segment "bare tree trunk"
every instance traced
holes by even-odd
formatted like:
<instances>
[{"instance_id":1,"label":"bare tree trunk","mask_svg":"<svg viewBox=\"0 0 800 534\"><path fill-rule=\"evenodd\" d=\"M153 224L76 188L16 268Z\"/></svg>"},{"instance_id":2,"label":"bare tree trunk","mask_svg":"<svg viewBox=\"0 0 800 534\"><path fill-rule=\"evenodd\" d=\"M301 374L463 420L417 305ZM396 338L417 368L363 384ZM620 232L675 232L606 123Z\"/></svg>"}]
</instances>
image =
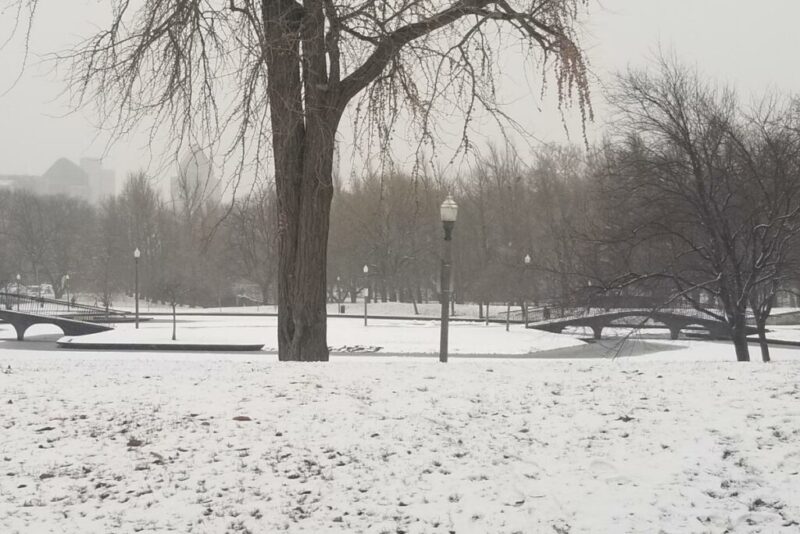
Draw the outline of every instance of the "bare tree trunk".
<instances>
[{"instance_id":1,"label":"bare tree trunk","mask_svg":"<svg viewBox=\"0 0 800 534\"><path fill-rule=\"evenodd\" d=\"M745 362L750 361L749 350L747 342L746 336L737 333L734 337L733 341L735 349L737 361L741 362Z\"/></svg>"},{"instance_id":2,"label":"bare tree trunk","mask_svg":"<svg viewBox=\"0 0 800 534\"><path fill-rule=\"evenodd\" d=\"M305 86L301 77L299 48L301 30L297 22L288 15L283 2L263 2L264 18L267 23L266 33L273 42L267 46L268 90L270 102L278 211L278 243L279 259L278 286L278 329L279 361L328 361L329 355L326 338L326 320L327 250L331 203L333 194L332 171L335 136L341 113L321 83L315 83L324 72L324 55L303 49L311 60L304 66ZM316 19L307 24L320 24ZM307 46L318 46L315 41Z\"/></svg>"},{"instance_id":3,"label":"bare tree trunk","mask_svg":"<svg viewBox=\"0 0 800 534\"><path fill-rule=\"evenodd\" d=\"M279 283L279 359L295 361L328 361L328 351L326 336L326 283L327 247L330 209L333 190L330 185L333 146L331 142L330 150L318 151L304 155L305 167L300 186L299 202L294 203L289 196L294 191L279 187L279 202L282 196L288 210L280 212L291 218L292 208L296 210L293 221L280 221L284 226L279 245L280 260Z\"/></svg>"},{"instance_id":4,"label":"bare tree trunk","mask_svg":"<svg viewBox=\"0 0 800 534\"><path fill-rule=\"evenodd\" d=\"M749 349L748 345L747 336L746 320L743 311L742 313L738 313L734 319L734 323L731 329L733 342L736 354L737 361L742 362L750 361Z\"/></svg>"},{"instance_id":5,"label":"bare tree trunk","mask_svg":"<svg viewBox=\"0 0 800 534\"><path fill-rule=\"evenodd\" d=\"M766 320L757 320L757 330L761 353L762 357L762 361L766 363L771 361L768 342L766 336Z\"/></svg>"},{"instance_id":6,"label":"bare tree trunk","mask_svg":"<svg viewBox=\"0 0 800 534\"><path fill-rule=\"evenodd\" d=\"M262 294L262 298L261 300L262 304L267 304L269 301L269 289L271 284L267 282L262 282L260 286L260 287Z\"/></svg>"},{"instance_id":7,"label":"bare tree trunk","mask_svg":"<svg viewBox=\"0 0 800 534\"><path fill-rule=\"evenodd\" d=\"M754 315L761 353L762 361L766 363L771 361L768 341L766 337L766 325L772 309L775 303L778 284L774 280L769 287L767 292L761 292L756 289L751 294L750 306Z\"/></svg>"}]
</instances>

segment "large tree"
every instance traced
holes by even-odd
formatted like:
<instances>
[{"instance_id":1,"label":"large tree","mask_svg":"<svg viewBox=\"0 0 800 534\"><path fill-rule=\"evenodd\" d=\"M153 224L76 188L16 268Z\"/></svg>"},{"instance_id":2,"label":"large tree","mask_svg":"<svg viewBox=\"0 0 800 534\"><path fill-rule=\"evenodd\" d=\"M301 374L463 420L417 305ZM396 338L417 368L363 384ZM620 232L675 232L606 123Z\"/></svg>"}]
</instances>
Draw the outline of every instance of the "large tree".
<instances>
[{"instance_id":1,"label":"large tree","mask_svg":"<svg viewBox=\"0 0 800 534\"><path fill-rule=\"evenodd\" d=\"M112 0L112 23L62 57L71 60L76 103L95 102L106 122L123 133L148 116L156 127L167 125L172 138L185 143L228 143L224 153L237 155L233 174L245 171L264 174L265 153L270 149L278 197L279 297L279 355L281 360L327 360L325 296L327 243L336 132L350 102L357 127L378 139L380 149L386 151L399 120L409 121L423 148L435 139L434 119L441 111L448 119L458 115L464 124L461 148L469 148L468 123L481 109L509 122L499 106L494 82L501 55L512 42L546 73L552 67L560 103L576 100L585 119L590 112L585 63L575 35L576 22L587 0L305 0L302 4L291 0ZM40 0L7 0L27 13L33 13Z\"/></svg>"},{"instance_id":2,"label":"large tree","mask_svg":"<svg viewBox=\"0 0 800 534\"><path fill-rule=\"evenodd\" d=\"M663 279L673 282L676 293L700 311L728 324L738 361L749 361L747 313L748 304L754 307L764 349L763 358L768 361L764 331L775 293L791 269L791 254L800 236L800 146L791 106L767 99L761 107L746 113L731 89L714 85L669 57L660 59L657 72L632 71L621 77L611 99L620 114L615 124L624 140L617 147L615 174L624 196L617 196L617 212L626 212L631 247L643 249L657 263L639 262L637 271L621 277L622 284L640 283L646 280ZM720 304L721 313L707 302Z\"/></svg>"}]
</instances>

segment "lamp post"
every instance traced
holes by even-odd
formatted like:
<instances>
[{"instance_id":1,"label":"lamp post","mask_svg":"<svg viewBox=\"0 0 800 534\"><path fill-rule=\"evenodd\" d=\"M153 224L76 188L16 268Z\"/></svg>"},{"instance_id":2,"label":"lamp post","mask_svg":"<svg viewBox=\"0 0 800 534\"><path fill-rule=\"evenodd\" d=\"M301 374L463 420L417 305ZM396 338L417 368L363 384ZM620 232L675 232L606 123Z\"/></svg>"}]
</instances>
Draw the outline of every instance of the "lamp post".
<instances>
[{"instance_id":1,"label":"lamp post","mask_svg":"<svg viewBox=\"0 0 800 534\"><path fill-rule=\"evenodd\" d=\"M69 286L69 282L70 278L69 274L65 274L64 279L64 285L66 296L68 311L70 310Z\"/></svg>"},{"instance_id":2,"label":"lamp post","mask_svg":"<svg viewBox=\"0 0 800 534\"><path fill-rule=\"evenodd\" d=\"M527 273L531 262L531 258L530 254L526 254L523 260L524 265L523 276L523 297L522 301L523 305L524 317L525 328L528 329L529 319L528 308L526 300L527 287L528 287L527 283L528 279Z\"/></svg>"},{"instance_id":3,"label":"lamp post","mask_svg":"<svg viewBox=\"0 0 800 534\"><path fill-rule=\"evenodd\" d=\"M336 276L336 297L338 312L340 314L342 314L343 302L341 287L341 280L340 276Z\"/></svg>"},{"instance_id":4,"label":"lamp post","mask_svg":"<svg viewBox=\"0 0 800 534\"><path fill-rule=\"evenodd\" d=\"M457 217L458 206L449 193L440 208L440 215L444 231L443 253L441 265L441 318L440 341L440 362L446 363L448 356L448 338L449 316L448 310L450 297L450 281L452 254L452 233Z\"/></svg>"},{"instance_id":5,"label":"lamp post","mask_svg":"<svg viewBox=\"0 0 800 534\"><path fill-rule=\"evenodd\" d=\"M362 269L365 277L364 307L364 326L366 327L368 323L368 303L370 294L369 281L368 277L369 273L369 267L365 264Z\"/></svg>"},{"instance_id":6,"label":"lamp post","mask_svg":"<svg viewBox=\"0 0 800 534\"><path fill-rule=\"evenodd\" d=\"M137 246L134 252L135 268L135 328L138 329L139 327L139 282L138 269L139 259L141 255L140 251Z\"/></svg>"},{"instance_id":7,"label":"lamp post","mask_svg":"<svg viewBox=\"0 0 800 534\"><path fill-rule=\"evenodd\" d=\"M16 275L16 281L17 307L17 311L20 311L20 286L21 276L18 272Z\"/></svg>"}]
</instances>

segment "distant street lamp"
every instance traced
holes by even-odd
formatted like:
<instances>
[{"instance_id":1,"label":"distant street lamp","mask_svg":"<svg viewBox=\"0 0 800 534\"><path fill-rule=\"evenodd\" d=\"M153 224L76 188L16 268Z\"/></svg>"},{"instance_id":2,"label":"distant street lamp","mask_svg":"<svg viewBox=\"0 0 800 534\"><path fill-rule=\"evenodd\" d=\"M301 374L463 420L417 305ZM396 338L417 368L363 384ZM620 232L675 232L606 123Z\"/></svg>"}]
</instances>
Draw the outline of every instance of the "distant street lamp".
<instances>
[{"instance_id":1,"label":"distant street lamp","mask_svg":"<svg viewBox=\"0 0 800 534\"><path fill-rule=\"evenodd\" d=\"M369 287L369 280L368 276L369 272L369 267L365 264L363 267L363 271L365 278L364 306L364 326L367 326L368 322L368 303L370 294Z\"/></svg>"},{"instance_id":2,"label":"distant street lamp","mask_svg":"<svg viewBox=\"0 0 800 534\"><path fill-rule=\"evenodd\" d=\"M526 254L523 260L524 264L523 279L523 298L522 300L523 304L524 316L525 328L528 329L529 319L528 308L526 300L527 289L528 287L528 269L531 262L531 258L530 254Z\"/></svg>"},{"instance_id":3,"label":"distant street lamp","mask_svg":"<svg viewBox=\"0 0 800 534\"><path fill-rule=\"evenodd\" d=\"M141 255L140 251L137 246L134 252L135 268L135 328L138 329L139 327L139 282L138 269L139 259Z\"/></svg>"},{"instance_id":4,"label":"distant street lamp","mask_svg":"<svg viewBox=\"0 0 800 534\"><path fill-rule=\"evenodd\" d=\"M441 267L441 318L440 341L440 362L446 363L448 356L448 339L449 317L450 284L452 253L452 232L457 218L458 206L449 193L440 208L440 215L444 231L443 253Z\"/></svg>"},{"instance_id":5,"label":"distant street lamp","mask_svg":"<svg viewBox=\"0 0 800 534\"><path fill-rule=\"evenodd\" d=\"M18 272L16 275L16 279L17 283L16 284L17 304L17 311L20 311L20 286L21 276Z\"/></svg>"},{"instance_id":6,"label":"distant street lamp","mask_svg":"<svg viewBox=\"0 0 800 534\"><path fill-rule=\"evenodd\" d=\"M342 314L342 307L343 309L342 301L341 280L340 276L336 276L336 297L338 312L340 314Z\"/></svg>"},{"instance_id":7,"label":"distant street lamp","mask_svg":"<svg viewBox=\"0 0 800 534\"><path fill-rule=\"evenodd\" d=\"M64 279L64 285L66 296L68 310L70 310L69 286L70 277L69 274L65 274Z\"/></svg>"}]
</instances>

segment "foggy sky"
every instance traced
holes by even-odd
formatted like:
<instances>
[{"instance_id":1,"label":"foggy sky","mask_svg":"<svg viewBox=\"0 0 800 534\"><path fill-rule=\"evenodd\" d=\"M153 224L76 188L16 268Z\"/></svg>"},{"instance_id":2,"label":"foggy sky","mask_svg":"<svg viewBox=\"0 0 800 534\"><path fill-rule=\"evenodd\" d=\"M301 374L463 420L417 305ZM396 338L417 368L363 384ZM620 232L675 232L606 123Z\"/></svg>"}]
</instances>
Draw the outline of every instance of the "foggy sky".
<instances>
[{"instance_id":1,"label":"foggy sky","mask_svg":"<svg viewBox=\"0 0 800 534\"><path fill-rule=\"evenodd\" d=\"M610 80L610 73L631 66L644 66L659 48L675 52L679 58L720 81L732 83L744 98L772 89L787 93L800 93L800 71L798 67L800 4L797 0L762 0L758 2L738 0L593 0L585 23L582 41L596 79L593 89L597 124L590 129L590 140L600 131L605 117L601 96L603 82ZM0 174L24 173L41 174L59 157L65 156L77 162L81 157L103 157L107 138L93 126L90 112L63 116L69 109L60 76L64 73L51 72L34 57L17 85L0 99ZM508 108L539 141L580 142L580 127L575 114L566 117L571 134L568 138L552 96L540 102L537 73L517 78L513 68L504 81ZM33 53L40 54L57 51L89 34L94 26L102 26L106 7L98 7L102 2L87 0L43 1L32 36ZM137 134L114 145L105 155L105 165L116 170L118 185L128 172L153 166L145 135ZM17 40L0 53L0 96L12 84L20 65L22 45ZM9 14L0 15L0 43L4 40L10 27ZM410 150L400 145L397 149L401 163ZM489 126L480 129L492 137L497 133Z\"/></svg>"}]
</instances>

